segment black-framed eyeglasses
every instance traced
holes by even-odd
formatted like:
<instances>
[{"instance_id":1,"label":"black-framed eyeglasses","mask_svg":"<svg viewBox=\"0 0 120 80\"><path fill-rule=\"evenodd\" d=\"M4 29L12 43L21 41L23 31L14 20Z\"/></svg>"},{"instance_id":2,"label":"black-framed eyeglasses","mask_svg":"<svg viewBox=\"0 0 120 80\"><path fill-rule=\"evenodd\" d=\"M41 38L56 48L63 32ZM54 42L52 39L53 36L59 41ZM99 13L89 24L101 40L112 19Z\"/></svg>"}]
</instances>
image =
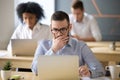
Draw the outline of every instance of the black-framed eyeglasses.
<instances>
[{"instance_id":1,"label":"black-framed eyeglasses","mask_svg":"<svg viewBox=\"0 0 120 80\"><path fill-rule=\"evenodd\" d=\"M68 28L69 27L64 27L59 29L55 28L51 29L52 34L53 33L56 33L61 32L63 34L67 32Z\"/></svg>"}]
</instances>

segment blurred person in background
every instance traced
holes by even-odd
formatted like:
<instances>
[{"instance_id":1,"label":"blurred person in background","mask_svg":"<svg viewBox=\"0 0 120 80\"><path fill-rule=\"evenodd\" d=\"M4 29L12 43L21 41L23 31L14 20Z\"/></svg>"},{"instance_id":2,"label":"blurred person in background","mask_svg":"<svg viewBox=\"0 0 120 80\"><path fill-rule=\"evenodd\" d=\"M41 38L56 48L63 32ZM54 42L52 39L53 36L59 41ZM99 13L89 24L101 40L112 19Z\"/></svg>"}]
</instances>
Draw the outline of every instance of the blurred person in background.
<instances>
[{"instance_id":1,"label":"blurred person in background","mask_svg":"<svg viewBox=\"0 0 120 80\"><path fill-rule=\"evenodd\" d=\"M21 23L16 29L13 34L11 38L12 39L35 39L39 41L39 40L44 39L51 39L51 36L49 26L41 23L39 22L43 19L41 18L45 18L44 14L44 10L42 8L38 3L32 2L29 2L25 3L20 3L17 7L16 9L19 20L20 18ZM10 52L11 50L11 42L9 42L8 49Z\"/></svg>"},{"instance_id":2,"label":"blurred person in background","mask_svg":"<svg viewBox=\"0 0 120 80\"><path fill-rule=\"evenodd\" d=\"M102 38L100 30L98 25L97 22L93 16L86 13L85 12L83 2L79 0L74 0L72 4L71 9L72 14L69 15L70 21L72 25L71 35L75 38L79 39L77 40L90 41L98 41L102 40Z\"/></svg>"},{"instance_id":3,"label":"blurred person in background","mask_svg":"<svg viewBox=\"0 0 120 80\"><path fill-rule=\"evenodd\" d=\"M17 7L16 11L17 11L18 18L20 19L21 23L16 29L13 34L11 38L12 39L36 39L38 41L44 39L51 39L52 35L51 37L49 26L41 23L40 20L41 22L42 18L45 18L44 14L44 10L42 8L38 3L32 2L28 2L26 3L20 3ZM8 50L11 54L12 55L11 41L10 40L7 48ZM31 69L29 69L17 68L17 71L31 71Z\"/></svg>"}]
</instances>

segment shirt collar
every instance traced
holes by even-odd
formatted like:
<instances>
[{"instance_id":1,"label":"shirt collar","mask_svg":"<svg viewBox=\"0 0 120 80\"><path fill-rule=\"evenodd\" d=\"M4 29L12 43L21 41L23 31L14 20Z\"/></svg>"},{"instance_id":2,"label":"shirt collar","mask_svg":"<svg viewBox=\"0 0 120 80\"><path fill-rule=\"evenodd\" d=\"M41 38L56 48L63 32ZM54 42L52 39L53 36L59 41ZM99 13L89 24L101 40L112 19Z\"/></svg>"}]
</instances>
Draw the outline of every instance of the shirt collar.
<instances>
[{"instance_id":1,"label":"shirt collar","mask_svg":"<svg viewBox=\"0 0 120 80\"><path fill-rule=\"evenodd\" d=\"M69 40L67 45L72 47L72 39L73 38L69 37Z\"/></svg>"},{"instance_id":2,"label":"shirt collar","mask_svg":"<svg viewBox=\"0 0 120 80\"><path fill-rule=\"evenodd\" d=\"M35 29L39 30L40 26L40 24L41 23L37 22L34 27L33 30L37 30Z\"/></svg>"},{"instance_id":3,"label":"shirt collar","mask_svg":"<svg viewBox=\"0 0 120 80\"><path fill-rule=\"evenodd\" d=\"M33 30L34 30L38 29L39 31L40 26L38 25L41 25L37 22L34 27ZM29 30L32 30L25 24L23 24L25 27L26 28Z\"/></svg>"}]
</instances>

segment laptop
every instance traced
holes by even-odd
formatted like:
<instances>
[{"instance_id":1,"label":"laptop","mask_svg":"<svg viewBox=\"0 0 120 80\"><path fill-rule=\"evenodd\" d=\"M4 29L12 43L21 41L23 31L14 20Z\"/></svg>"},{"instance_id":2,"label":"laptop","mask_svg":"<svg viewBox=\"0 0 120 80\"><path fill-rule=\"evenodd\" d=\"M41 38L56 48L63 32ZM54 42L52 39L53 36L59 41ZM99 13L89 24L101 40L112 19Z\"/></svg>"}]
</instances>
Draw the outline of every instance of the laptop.
<instances>
[{"instance_id":1,"label":"laptop","mask_svg":"<svg viewBox=\"0 0 120 80\"><path fill-rule=\"evenodd\" d=\"M72 55L66 55L62 56L39 56L38 61L38 66L37 64L38 72L38 76L39 80L80 80L79 75L79 70L78 72L79 64L79 60L78 56Z\"/></svg>"},{"instance_id":2,"label":"laptop","mask_svg":"<svg viewBox=\"0 0 120 80\"><path fill-rule=\"evenodd\" d=\"M11 39L11 43L12 51L13 56L34 56L35 51L37 47L37 40L31 39Z\"/></svg>"}]
</instances>

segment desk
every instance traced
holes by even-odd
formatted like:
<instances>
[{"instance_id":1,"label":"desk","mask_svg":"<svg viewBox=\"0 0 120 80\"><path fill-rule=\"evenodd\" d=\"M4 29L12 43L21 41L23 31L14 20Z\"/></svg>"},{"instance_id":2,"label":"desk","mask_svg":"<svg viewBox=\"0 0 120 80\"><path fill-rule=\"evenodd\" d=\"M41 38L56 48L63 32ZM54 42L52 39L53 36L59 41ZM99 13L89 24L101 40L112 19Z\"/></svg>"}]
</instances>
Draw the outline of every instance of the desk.
<instances>
[{"instance_id":1,"label":"desk","mask_svg":"<svg viewBox=\"0 0 120 80\"><path fill-rule=\"evenodd\" d=\"M2 66L6 63L4 62L11 61L12 63L12 67L15 68L19 68L17 67L24 68L30 68L31 66L31 62L32 64L33 57L26 57L20 56L22 57L18 56L20 57L16 56L18 57L14 56L12 56L9 52L4 50L0 50L0 53L3 54L4 54L4 53L8 55L2 56L0 58L0 67L4 67Z\"/></svg>"},{"instance_id":2,"label":"desk","mask_svg":"<svg viewBox=\"0 0 120 80\"><path fill-rule=\"evenodd\" d=\"M32 64L33 57L16 57L12 56L14 57L0 57L0 67L1 67L6 63L4 62L11 61L12 63L12 67L15 68L19 67L22 68L30 68L31 66L31 62Z\"/></svg>"},{"instance_id":3,"label":"desk","mask_svg":"<svg viewBox=\"0 0 120 80\"><path fill-rule=\"evenodd\" d=\"M36 77L32 72L14 72L13 70L12 75L20 75L22 79L23 78L25 78L20 80L39 80L37 75ZM84 78L83 76L82 80L112 80L110 78L106 77L100 77L92 79L88 78ZM1 78L0 76L0 80L3 80Z\"/></svg>"},{"instance_id":4,"label":"desk","mask_svg":"<svg viewBox=\"0 0 120 80\"><path fill-rule=\"evenodd\" d=\"M116 48L116 50L114 51L112 50L108 47L95 47L91 48L91 49L95 55L98 60L105 62L112 61L116 62L120 62L120 48Z\"/></svg>"},{"instance_id":5,"label":"desk","mask_svg":"<svg viewBox=\"0 0 120 80\"><path fill-rule=\"evenodd\" d=\"M20 76L25 78L20 80L39 80L37 75L36 77L32 72L14 72L13 70L12 75L20 75ZM111 78L107 77L100 77L92 79L88 78L84 78L83 76L82 80L113 80ZM3 80L1 78L0 76L0 80ZM120 79L116 79L114 80L118 80Z\"/></svg>"},{"instance_id":6,"label":"desk","mask_svg":"<svg viewBox=\"0 0 120 80\"><path fill-rule=\"evenodd\" d=\"M91 48L92 51L97 54L97 53L106 54L111 54L109 55L114 54L120 54L120 47L118 48L115 49L117 50L112 50L108 47L95 47Z\"/></svg>"},{"instance_id":7,"label":"desk","mask_svg":"<svg viewBox=\"0 0 120 80\"><path fill-rule=\"evenodd\" d=\"M110 45L111 43L112 45L112 41L102 41L98 42L86 42L86 43L90 48L95 47L109 47ZM116 41L115 44L116 47L120 47L120 41Z\"/></svg>"},{"instance_id":8,"label":"desk","mask_svg":"<svg viewBox=\"0 0 120 80\"><path fill-rule=\"evenodd\" d=\"M87 42L85 43L89 46L87 47L90 47L93 52L98 60L102 62L109 62L110 66L111 64L115 64L115 62L120 62L120 41L116 41L115 44L116 49L117 50L113 51L110 49L110 45L111 45L113 41L101 41L99 42Z\"/></svg>"},{"instance_id":9,"label":"desk","mask_svg":"<svg viewBox=\"0 0 120 80\"><path fill-rule=\"evenodd\" d=\"M20 75L21 76L21 80L37 80L37 77L31 72L16 72L12 71L12 75ZM1 78L0 76L0 80L3 80Z\"/></svg>"},{"instance_id":10,"label":"desk","mask_svg":"<svg viewBox=\"0 0 120 80\"><path fill-rule=\"evenodd\" d=\"M117 48L116 51L113 51L111 50L107 47L95 47L91 48L91 49L95 55L98 60L102 62L110 62L108 61L120 62L120 48ZM30 68L31 66L31 62L32 64L33 57L20 57L10 56L6 56L4 57L0 57L0 67L2 67L4 65L7 60L8 62L8 60L12 62L12 66L15 68L21 67L22 68ZM2 51L3 52L7 53L8 52Z\"/></svg>"}]
</instances>

